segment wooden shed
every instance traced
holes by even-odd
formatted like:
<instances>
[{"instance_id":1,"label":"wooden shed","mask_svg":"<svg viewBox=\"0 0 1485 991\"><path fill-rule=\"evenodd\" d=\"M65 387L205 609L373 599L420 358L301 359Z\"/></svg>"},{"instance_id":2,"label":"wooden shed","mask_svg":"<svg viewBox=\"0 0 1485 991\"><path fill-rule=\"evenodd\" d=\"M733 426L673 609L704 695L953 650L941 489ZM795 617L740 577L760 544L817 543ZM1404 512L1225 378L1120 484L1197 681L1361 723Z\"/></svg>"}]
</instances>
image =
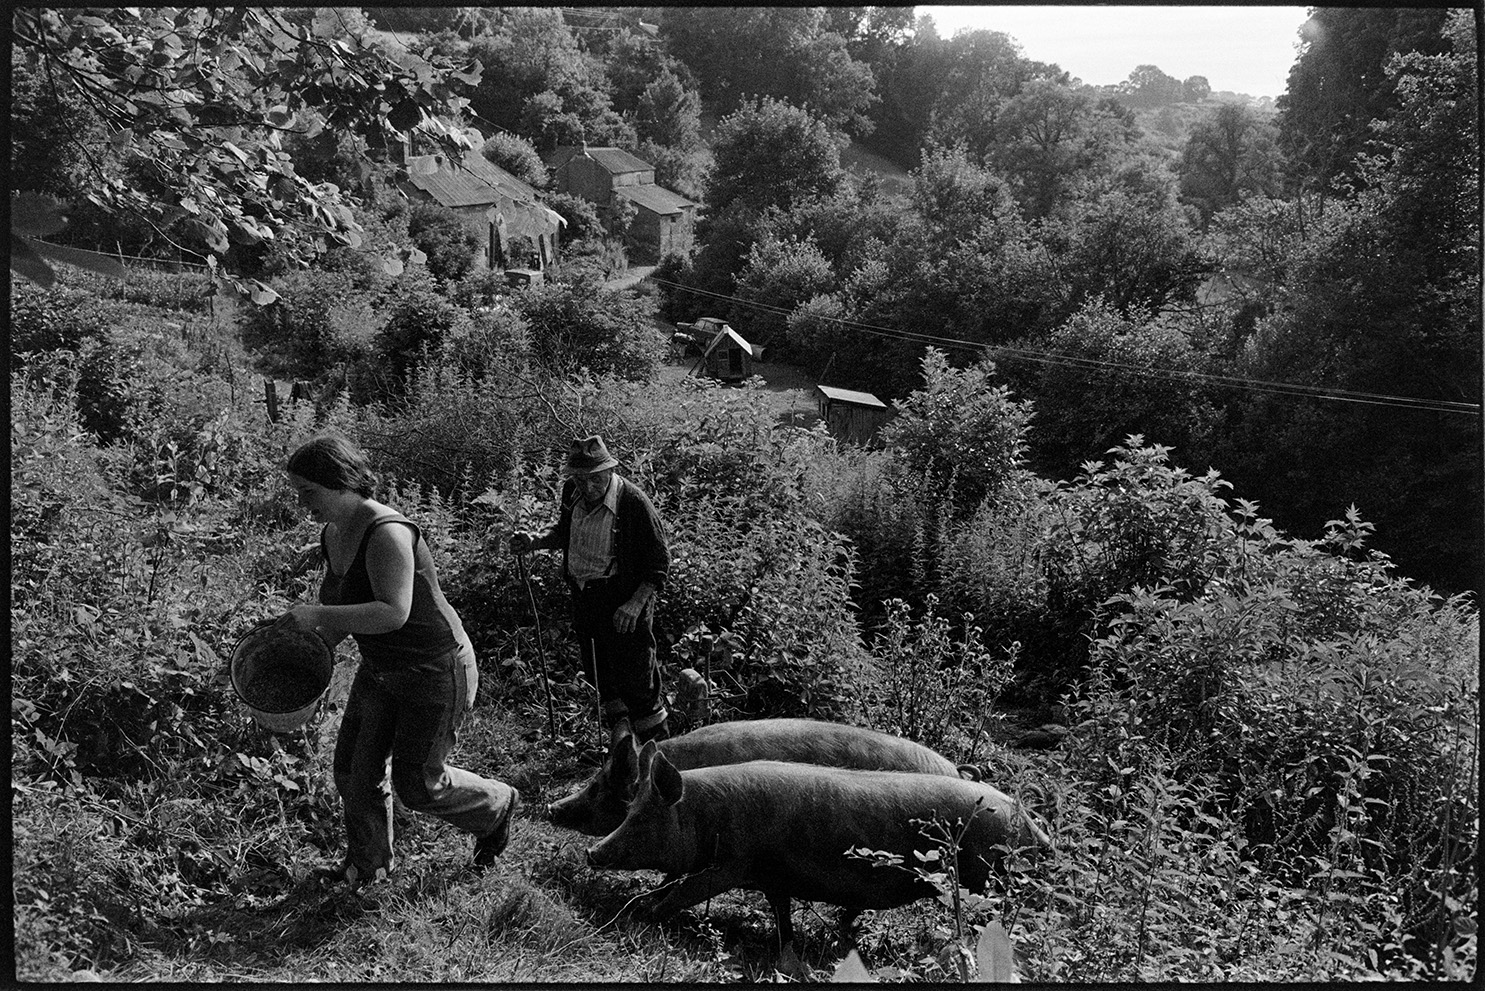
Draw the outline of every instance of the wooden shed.
<instances>
[{"instance_id":1,"label":"wooden shed","mask_svg":"<svg viewBox=\"0 0 1485 991\"><path fill-rule=\"evenodd\" d=\"M724 323L716 332L705 349L700 364L705 374L723 381L731 382L740 381L752 375L752 362L761 359L762 348L750 344L729 326Z\"/></svg>"},{"instance_id":2,"label":"wooden shed","mask_svg":"<svg viewBox=\"0 0 1485 991\"><path fill-rule=\"evenodd\" d=\"M892 411L885 403L869 393L818 385L820 415L831 435L839 439L861 444L875 444L880 427L890 418Z\"/></svg>"}]
</instances>

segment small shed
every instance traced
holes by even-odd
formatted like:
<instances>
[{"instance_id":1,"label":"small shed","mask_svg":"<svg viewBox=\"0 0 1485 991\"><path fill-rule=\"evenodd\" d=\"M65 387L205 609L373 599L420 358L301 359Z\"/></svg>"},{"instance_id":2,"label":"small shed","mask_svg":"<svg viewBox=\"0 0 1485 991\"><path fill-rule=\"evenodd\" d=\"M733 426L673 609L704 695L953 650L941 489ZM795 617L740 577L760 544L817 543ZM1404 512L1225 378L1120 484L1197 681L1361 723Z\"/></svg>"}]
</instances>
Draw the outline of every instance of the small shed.
<instances>
[{"instance_id":1,"label":"small shed","mask_svg":"<svg viewBox=\"0 0 1485 991\"><path fill-rule=\"evenodd\" d=\"M891 415L891 409L875 396L869 393L818 385L820 415L831 435L840 439L861 444L876 444L878 431Z\"/></svg>"},{"instance_id":2,"label":"small shed","mask_svg":"<svg viewBox=\"0 0 1485 991\"><path fill-rule=\"evenodd\" d=\"M700 366L706 375L728 382L740 381L752 375L752 361L761 360L762 347L752 345L728 325L722 324L707 346L700 361Z\"/></svg>"}]
</instances>

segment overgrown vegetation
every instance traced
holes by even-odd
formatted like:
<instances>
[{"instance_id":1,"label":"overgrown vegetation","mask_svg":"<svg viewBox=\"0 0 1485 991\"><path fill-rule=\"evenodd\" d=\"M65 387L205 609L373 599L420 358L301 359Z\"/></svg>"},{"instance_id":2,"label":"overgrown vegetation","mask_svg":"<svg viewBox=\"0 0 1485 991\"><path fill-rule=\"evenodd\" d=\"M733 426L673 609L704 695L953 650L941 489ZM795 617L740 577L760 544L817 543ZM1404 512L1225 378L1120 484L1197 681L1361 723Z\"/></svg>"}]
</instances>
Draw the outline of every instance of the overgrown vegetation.
<instances>
[{"instance_id":1,"label":"overgrown vegetation","mask_svg":"<svg viewBox=\"0 0 1485 991\"><path fill-rule=\"evenodd\" d=\"M184 276L160 277L159 305L105 298L109 283L69 278L60 294L15 288L18 338L35 342L12 373L12 735L18 974L38 980L85 968L116 979L467 978L499 972L541 980L719 980L773 975L766 911L741 894L719 901L711 915L657 930L615 916L642 879L592 872L568 837L525 817L504 866L485 879L459 873L468 853L459 836L398 813L405 869L374 904L330 899L308 874L337 853L340 819L328 767L336 715L324 710L306 732L276 739L253 727L221 678L225 656L248 623L310 593L316 574L313 527L297 513L279 467L295 441L327 424L349 431L375 455L390 499L421 521L482 658L482 690L460 759L518 785L535 808L596 760L591 696L576 679L556 561L539 555L530 574L543 640L504 534L549 519L566 436L601 430L663 511L675 555L674 582L656 617L666 669L708 669L718 687L713 716L809 715L883 727L975 764L1049 822L1059 852L1037 864L1013 862L1001 885L948 918L932 902L878 917L861 932L859 954L879 977L953 979L976 933L1002 924L1026 980L1327 979L1376 975L1458 978L1474 971L1478 617L1468 599L1431 596L1366 548L1371 528L1353 510L1312 541L1280 532L1214 473L1193 477L1135 437L1067 483L1040 482L1017 464L1027 422L1012 398L961 404L982 380L941 370L920 397L912 448L844 449L819 430L778 425L756 383L734 390L692 380L664 394L646 379L553 375L526 349L526 317L495 317L478 372L459 350L420 349L405 387L363 406L343 392L291 404L270 424L230 314L178 309ZM987 462L972 506L912 478L961 461L982 431L1006 461ZM1059 712L1072 730L1060 751L1007 750L1015 711ZM825 919L801 926L800 966L829 974L842 957ZM456 952L428 957L377 936L390 928L434 932ZM489 296L471 283L447 303L473 321ZM558 739L545 736L542 666L553 688ZM131 358L87 364L94 349Z\"/></svg>"},{"instance_id":2,"label":"overgrown vegetation","mask_svg":"<svg viewBox=\"0 0 1485 991\"><path fill-rule=\"evenodd\" d=\"M122 282L57 268L54 285L11 288L12 832L17 977L46 982L88 971L114 981L711 982L850 974L913 982L963 979L979 966L1032 981L1471 980L1477 967L1479 567L1479 466L1479 364L1476 41L1466 12L1319 8L1276 118L1144 65L1111 90L1082 87L993 32L940 39L903 8L653 8L610 14L589 33L551 7L191 12L173 27L205 48L179 48L158 11L119 8L102 17L33 11L13 61L16 189L64 196L102 174L117 212L78 203L63 236L75 247L144 255L163 268L208 255L256 304L219 295L212 275L131 269ZM953 824L928 824L921 870L944 897L868 918L846 969L833 920L802 909L795 957L777 957L767 907L741 891L656 928L625 912L652 878L599 872L537 811L602 759L593 693L578 679L557 555L510 556L506 535L551 521L568 440L599 431L666 520L674 569L655 622L669 680L691 667L712 680L709 704L686 718L816 717L887 729L969 764L1047 823L1057 850L1034 862L1013 858L987 893L961 892L945 866ZM251 723L224 680L224 660L247 627L315 593L318 533L297 507L281 467L296 444L326 427L345 431L374 458L383 497L419 522L480 657L481 687L456 760L520 788L526 808L497 869L468 874L468 838L397 809L398 873L360 899L329 892L312 875L339 853L342 826L329 763L354 647L341 647L330 701L303 732L272 737ZM670 187L708 203L695 252L662 261L658 296L604 288L625 266L624 215L566 193L546 198L568 225L542 285L511 288L446 211L404 203L384 153L406 129L452 155L468 139L459 89L486 126L483 153L545 189L539 153L582 140L638 150ZM874 389L898 407L878 446L854 447L780 417L758 379L733 387L665 376L657 317L718 316L828 384ZM75 79L170 83L116 135L73 90L50 82L78 52L110 51ZM840 147L867 137L911 171L899 197L841 167ZM387 83L334 95L294 81L349 67ZM1413 396L1428 408L1343 403L1355 391ZM36 245L58 219L35 210L16 230ZM411 47L371 27L421 32ZM1289 385L1244 393L1234 377Z\"/></svg>"}]
</instances>

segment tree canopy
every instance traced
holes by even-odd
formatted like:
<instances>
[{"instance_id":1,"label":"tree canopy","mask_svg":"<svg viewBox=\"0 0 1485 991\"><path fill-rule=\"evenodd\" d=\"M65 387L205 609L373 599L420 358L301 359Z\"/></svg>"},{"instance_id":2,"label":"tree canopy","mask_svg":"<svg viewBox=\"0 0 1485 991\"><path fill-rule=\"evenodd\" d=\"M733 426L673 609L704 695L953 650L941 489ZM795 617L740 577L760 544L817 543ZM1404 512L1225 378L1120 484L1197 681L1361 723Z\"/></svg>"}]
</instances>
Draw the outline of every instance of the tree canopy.
<instances>
[{"instance_id":1,"label":"tree canopy","mask_svg":"<svg viewBox=\"0 0 1485 991\"><path fill-rule=\"evenodd\" d=\"M359 245L358 226L342 190L328 183L311 183L296 173L282 142L287 133L350 135L363 155L381 158L407 141L414 150L458 152L476 143L460 123L466 101L458 89L479 82L479 64L455 65L430 54L390 53L337 9L291 11L269 8L125 8L69 9L22 8L15 13L13 43L47 88L84 104L107 135L107 145L136 167L137 183L107 172L83 134L74 136L73 146L92 172L84 197L107 211L137 215L166 237L181 237L215 263L234 244L272 242L291 263L303 265L332 244ZM32 278L47 279L46 246L13 238L12 268Z\"/></svg>"}]
</instances>

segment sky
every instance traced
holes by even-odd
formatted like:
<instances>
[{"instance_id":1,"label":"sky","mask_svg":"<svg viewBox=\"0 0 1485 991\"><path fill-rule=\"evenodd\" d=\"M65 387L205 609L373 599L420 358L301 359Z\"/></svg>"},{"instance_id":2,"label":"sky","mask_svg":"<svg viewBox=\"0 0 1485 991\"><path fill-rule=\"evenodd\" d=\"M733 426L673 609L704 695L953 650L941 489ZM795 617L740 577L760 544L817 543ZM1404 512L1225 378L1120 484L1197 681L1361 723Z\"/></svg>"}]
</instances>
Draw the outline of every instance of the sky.
<instances>
[{"instance_id":1,"label":"sky","mask_svg":"<svg viewBox=\"0 0 1485 991\"><path fill-rule=\"evenodd\" d=\"M1125 80L1138 65L1149 64L1182 81L1194 75L1205 76L1213 90L1276 97L1284 92L1308 8L1249 6L985 6L916 6L916 14L932 16L940 36L948 38L964 28L1002 31L1018 42L1025 58L1057 65L1088 85L1107 85Z\"/></svg>"}]
</instances>

